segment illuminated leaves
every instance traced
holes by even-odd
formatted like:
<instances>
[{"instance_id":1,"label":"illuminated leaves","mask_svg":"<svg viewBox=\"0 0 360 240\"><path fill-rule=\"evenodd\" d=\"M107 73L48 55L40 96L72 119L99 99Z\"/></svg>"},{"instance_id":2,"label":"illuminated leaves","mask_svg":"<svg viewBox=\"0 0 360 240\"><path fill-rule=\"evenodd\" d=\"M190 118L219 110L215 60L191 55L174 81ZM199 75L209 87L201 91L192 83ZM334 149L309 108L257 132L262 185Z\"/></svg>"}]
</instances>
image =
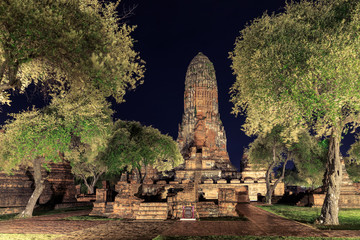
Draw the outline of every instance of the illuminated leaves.
<instances>
[{"instance_id":1,"label":"illuminated leaves","mask_svg":"<svg viewBox=\"0 0 360 240\"><path fill-rule=\"evenodd\" d=\"M106 144L112 125L111 111L107 102L95 91L88 91L84 90L84 95L77 95L69 94L62 98L55 98L49 106L39 110L35 109L22 112L17 114L13 114L13 120L9 120L3 129L6 132L1 134L0 155L0 165L2 169L8 172L20 166L31 166L34 159L40 156L47 162L56 162L61 160L60 154L64 154L66 159L75 162L84 157L93 161L99 151L103 150Z\"/></svg>"},{"instance_id":2,"label":"illuminated leaves","mask_svg":"<svg viewBox=\"0 0 360 240\"><path fill-rule=\"evenodd\" d=\"M125 169L130 172L133 169L141 169L142 167L150 165L160 171L170 170L182 163L183 159L176 143L170 136L161 134L160 131L154 128L143 126L137 122L127 122L118 120L115 124L112 135L110 139L107 147L100 156L100 159L106 163L109 171L114 173L119 172Z\"/></svg>"},{"instance_id":3,"label":"illuminated leaves","mask_svg":"<svg viewBox=\"0 0 360 240\"><path fill-rule=\"evenodd\" d=\"M58 92L64 90L63 85L78 88L90 86L97 88L104 97L113 96L118 102L122 102L126 90L133 88L141 81L144 71L143 63L133 48L134 41L130 35L134 28L123 24L119 26L119 17L115 9L119 3L103 3L96 0L64 1L13 0L0 2L0 103L10 103L8 89L17 89L23 91L31 82L40 83L46 83L51 79L50 85L54 85L53 91Z\"/></svg>"},{"instance_id":4,"label":"illuminated leaves","mask_svg":"<svg viewBox=\"0 0 360 240\"><path fill-rule=\"evenodd\" d=\"M240 32L240 36L236 41L234 51L229 55L233 62L232 67L236 76L236 80L231 89L231 100L234 104L233 113L243 113L247 115L244 129L248 135L268 133L275 126L280 124L289 128L287 135L290 140L296 141L296 133L305 125L311 126L319 136L326 136L330 134L329 130L334 126L341 129L345 126L345 119L350 119L354 122L358 121L358 114L360 110L360 56L359 51L360 47L359 26L360 4L356 1L347 1L343 0L329 1L323 0L315 3L304 1L297 3L288 3L285 8L285 12L271 16L266 14L255 20Z\"/></svg>"}]
</instances>

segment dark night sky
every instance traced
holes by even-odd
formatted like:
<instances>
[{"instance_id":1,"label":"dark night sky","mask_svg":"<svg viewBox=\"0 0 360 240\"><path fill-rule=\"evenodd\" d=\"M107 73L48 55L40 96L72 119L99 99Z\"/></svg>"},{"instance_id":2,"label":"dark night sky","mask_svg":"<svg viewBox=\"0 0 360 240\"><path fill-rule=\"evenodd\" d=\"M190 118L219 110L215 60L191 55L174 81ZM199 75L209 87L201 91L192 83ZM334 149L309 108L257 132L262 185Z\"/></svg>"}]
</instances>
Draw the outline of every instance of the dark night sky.
<instances>
[{"instance_id":1,"label":"dark night sky","mask_svg":"<svg viewBox=\"0 0 360 240\"><path fill-rule=\"evenodd\" d=\"M146 125L151 125L161 130L162 133L167 133L176 139L177 137L178 125L181 121L183 110L183 100L185 76L188 64L195 55L201 51L214 63L218 84L220 117L224 125L228 141L227 145L230 159L238 169L243 152L243 148L252 140L242 132L241 128L244 118L230 114L232 105L229 101L229 89L236 79L230 67L231 62L228 58L229 52L233 50L235 40L246 23L259 16L265 11L271 12L280 10L285 4L284 0L188 0L123 0L122 4L126 7L137 5L133 16L128 19L128 23L137 27L133 36L137 40L136 47L145 61L147 70L145 74L144 84L126 95L126 102L116 107L117 112L116 117L129 120L136 120Z\"/></svg>"},{"instance_id":2,"label":"dark night sky","mask_svg":"<svg viewBox=\"0 0 360 240\"><path fill-rule=\"evenodd\" d=\"M125 9L137 5L133 15L127 19L127 23L138 27L132 35L136 41L135 48L146 62L146 71L143 85L138 86L134 91L128 92L125 96L126 103L113 106L116 111L115 117L125 120L136 120L145 125L151 125L170 135L176 140L178 125L181 121L183 110L183 99L185 76L188 65L193 57L201 50L214 64L218 84L220 117L224 125L228 141L227 146L231 161L238 169L244 148L252 140L240 130L244 120L242 116L236 117L230 113L233 104L229 102L229 89L236 79L230 67L231 62L228 58L229 52L233 50L235 40L242 28L253 19L260 16L266 11L270 13L275 11L279 12L285 5L285 0L150 0L122 0L121 7ZM0 115L0 124L4 121L7 113L16 111L29 105L37 104L37 100L29 103L25 96L16 96L11 108L4 106ZM353 141L352 137L344 139L346 142Z\"/></svg>"}]
</instances>

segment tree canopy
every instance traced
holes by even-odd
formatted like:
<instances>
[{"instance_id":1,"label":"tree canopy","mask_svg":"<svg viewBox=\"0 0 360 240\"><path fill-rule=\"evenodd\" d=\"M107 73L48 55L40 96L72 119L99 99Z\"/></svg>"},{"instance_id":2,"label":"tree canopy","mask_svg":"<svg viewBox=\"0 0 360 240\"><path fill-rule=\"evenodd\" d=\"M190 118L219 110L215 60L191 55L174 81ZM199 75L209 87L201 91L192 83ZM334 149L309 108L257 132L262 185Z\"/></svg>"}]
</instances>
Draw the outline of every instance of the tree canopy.
<instances>
[{"instance_id":1,"label":"tree canopy","mask_svg":"<svg viewBox=\"0 0 360 240\"><path fill-rule=\"evenodd\" d=\"M3 126L3 130L0 134L0 169L11 174L11 171L20 167L32 167L35 185L35 189L24 211L18 216L23 217L28 217L32 216L33 209L45 186L41 171L42 167L50 171L48 163L61 161L64 157L70 160L77 159L82 156L82 152L75 150L80 148L84 145L92 149L91 153L96 152L107 142L102 139L108 134L109 128L112 124L110 105L98 92L94 90L90 92L84 91L85 95L73 95L71 91L63 97L59 96L53 99L50 105L42 109L35 109L26 111L16 114L12 114L13 118Z\"/></svg>"},{"instance_id":2,"label":"tree canopy","mask_svg":"<svg viewBox=\"0 0 360 240\"><path fill-rule=\"evenodd\" d=\"M141 81L144 71L143 62L133 48L134 41L130 35L134 28L123 23L116 9L120 2L105 2L94 0L65 1L61 0L46 1L40 0L0 0L0 104L10 104L10 94L14 89L23 93L31 83L40 84L52 98L50 104L42 109L34 109L11 115L14 118L8 121L0 134L0 169L8 172L19 167L33 167L34 173L35 189L24 211L19 215L30 217L37 200L44 188L44 180L41 173L42 167L47 167L47 163L60 161L64 157L75 163L87 159L92 161L104 147L110 135L113 122L111 117L112 112L106 98L112 96L118 102L122 102L126 90L136 87Z\"/></svg>"},{"instance_id":3,"label":"tree canopy","mask_svg":"<svg viewBox=\"0 0 360 240\"><path fill-rule=\"evenodd\" d=\"M130 35L134 28L125 24L119 24L119 17L116 9L120 3L104 3L94 0L65 1L61 0L50 1L34 0L5 0L0 2L0 103L10 104L10 89L17 89L22 93L31 82L40 83L50 86L50 90L59 93L73 86L77 86L77 90L89 86L95 87L104 97L113 96L118 102L122 102L126 90L135 87L143 77L144 67L138 53L133 50L134 41Z\"/></svg>"},{"instance_id":4,"label":"tree canopy","mask_svg":"<svg viewBox=\"0 0 360 240\"><path fill-rule=\"evenodd\" d=\"M266 195L266 203L271 204L272 193L275 189L277 185L284 177L286 164L290 158L290 154L286 146L286 142L284 140L281 136L281 134L283 127L279 126L275 126L269 134L265 135L261 135L250 144L248 153L249 155L250 163L266 168L266 186L267 190ZM280 167L282 166L281 176L271 185L271 174L275 167Z\"/></svg>"},{"instance_id":5,"label":"tree canopy","mask_svg":"<svg viewBox=\"0 0 360 240\"><path fill-rule=\"evenodd\" d=\"M326 196L319 222L326 224L338 224L338 203L340 191L341 169L339 150L342 131L357 127L359 123L360 101L360 83L359 78L360 50L360 2L355 0L321 0L317 1L304 1L287 3L283 13L269 15L265 13L262 17L255 19L241 31L236 41L234 51L229 55L233 62L232 67L236 76L236 81L231 89L232 95L231 99L234 104L233 113L246 113L247 117L244 128L247 134L266 134L276 125L288 126L282 135L291 141L298 142L296 130L308 126L320 137L329 137L329 151L327 161L327 173L325 177Z\"/></svg>"},{"instance_id":6,"label":"tree canopy","mask_svg":"<svg viewBox=\"0 0 360 240\"><path fill-rule=\"evenodd\" d=\"M67 159L78 158L81 152L73 150L80 148L81 144L85 144L94 151L100 146L104 147L106 143L100 136L105 136L109 134L109 130L112 124L110 104L94 91L90 93L76 97L71 94L67 94L65 98L55 98L50 105L42 109L34 109L11 115L13 119L8 121L3 127L4 132L1 133L0 156L0 165L4 171L8 172L21 166L32 166L32 162L34 158L42 157L44 163L49 162L56 162L61 160L61 152Z\"/></svg>"},{"instance_id":7,"label":"tree canopy","mask_svg":"<svg viewBox=\"0 0 360 240\"><path fill-rule=\"evenodd\" d=\"M151 166L160 171L170 170L183 162L183 159L178 148L177 144L170 136L161 134L160 131L152 127L143 126L138 122L117 120L107 147L99 158L107 164L109 172L118 173L124 170L131 171L132 169L139 170L143 167Z\"/></svg>"}]
</instances>

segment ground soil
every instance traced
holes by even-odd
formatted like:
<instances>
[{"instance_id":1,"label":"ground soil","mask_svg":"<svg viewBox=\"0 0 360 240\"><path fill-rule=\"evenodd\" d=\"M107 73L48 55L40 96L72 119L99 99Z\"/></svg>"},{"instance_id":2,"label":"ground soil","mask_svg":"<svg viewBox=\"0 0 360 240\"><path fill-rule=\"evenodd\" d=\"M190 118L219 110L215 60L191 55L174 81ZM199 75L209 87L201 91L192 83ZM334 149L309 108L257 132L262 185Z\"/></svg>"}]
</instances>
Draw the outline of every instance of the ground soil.
<instances>
[{"instance_id":1,"label":"ground soil","mask_svg":"<svg viewBox=\"0 0 360 240\"><path fill-rule=\"evenodd\" d=\"M77 211L54 215L34 217L30 219L13 220L0 222L0 233L32 233L63 234L57 239L113 239L150 240L158 235L171 236L198 236L221 235L235 235L240 236L244 235L267 236L297 236L344 237L360 237L360 231L328 230L319 230L297 222L279 217L256 207L251 204L242 204L237 206L237 211L241 214L247 217L250 221L207 221L185 222L172 220L156 222L126 221L67 221L62 219L69 216L74 216L87 215L91 210Z\"/></svg>"}]
</instances>

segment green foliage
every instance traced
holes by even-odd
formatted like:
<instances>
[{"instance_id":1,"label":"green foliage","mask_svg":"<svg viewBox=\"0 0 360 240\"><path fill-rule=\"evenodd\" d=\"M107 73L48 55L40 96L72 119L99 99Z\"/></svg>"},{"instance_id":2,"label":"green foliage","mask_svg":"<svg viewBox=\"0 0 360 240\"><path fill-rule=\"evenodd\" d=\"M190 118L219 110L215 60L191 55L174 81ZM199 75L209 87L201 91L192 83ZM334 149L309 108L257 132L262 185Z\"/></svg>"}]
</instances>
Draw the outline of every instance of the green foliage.
<instances>
[{"instance_id":1,"label":"green foliage","mask_svg":"<svg viewBox=\"0 0 360 240\"><path fill-rule=\"evenodd\" d=\"M9 172L13 169L19 167L20 165L28 166L32 166L32 160L39 157L42 157L44 163L49 162L57 162L61 160L59 153L69 151L69 147L71 139L70 133L65 125L64 120L53 115L48 115L38 110L34 109L33 111L27 111L13 115L14 119L13 121L9 121L4 128L5 133L1 133L0 158L0 165L3 171Z\"/></svg>"},{"instance_id":2,"label":"green foliage","mask_svg":"<svg viewBox=\"0 0 360 240\"><path fill-rule=\"evenodd\" d=\"M236 80L231 89L231 100L234 104L233 113L246 113L247 117L243 127L247 135L260 134L265 135L278 125L285 126L282 136L290 143L298 142L299 131L304 128L311 130L319 137L330 137L330 146L326 165L327 169L324 182L327 194L319 221L325 224L332 224L337 223L339 185L342 178L335 173L340 173L340 145L342 133L347 134L349 130L355 130L360 123L360 2L356 0L303 0L288 2L283 13L269 15L265 13L262 17L256 19L243 29L236 41L234 50L230 55Z\"/></svg>"},{"instance_id":3,"label":"green foliage","mask_svg":"<svg viewBox=\"0 0 360 240\"><path fill-rule=\"evenodd\" d=\"M284 128L280 126L275 126L270 133L265 136L260 135L254 142L249 145L249 151L248 151L250 163L254 164L259 167L261 166L267 168L271 166L274 167L281 165L287 159L291 159L294 163L296 167L295 171L285 171L285 183L290 185L293 184L303 186L309 186L313 187L322 185L328 149L328 140L319 141L307 131L303 130L298 133L298 142L290 144L286 144L285 139L287 138L282 137L282 132ZM275 152L275 159L274 156L274 150Z\"/></svg>"},{"instance_id":4,"label":"green foliage","mask_svg":"<svg viewBox=\"0 0 360 240\"><path fill-rule=\"evenodd\" d=\"M111 111L107 102L95 90L90 93L84 90L85 94L80 96L70 93L63 97L54 98L50 105L40 110L35 109L26 111L16 114L12 114L13 119L8 121L3 127L4 132L0 132L0 166L4 171L8 172L21 166L32 166L32 161L37 158L45 164L51 162L57 162L62 159L61 154L64 154L65 158L69 160L74 161L81 158L84 153L80 150L83 145L92 150L91 154L104 148L106 142L103 138L109 133L109 128L112 126Z\"/></svg>"},{"instance_id":5,"label":"green foliage","mask_svg":"<svg viewBox=\"0 0 360 240\"><path fill-rule=\"evenodd\" d=\"M94 0L67 1L59 0L50 1L30 0L5 0L0 2L0 103L10 103L10 89L17 89L23 91L32 82L50 85L51 90L61 93L70 86L79 88L91 86L97 88L103 96L112 96L120 103L123 99L126 89L133 88L143 78L144 66L138 55L133 49L133 40L129 34L135 29L123 23L119 28L120 19L116 10L119 2L114 3L110 2L105 3Z\"/></svg>"},{"instance_id":6,"label":"green foliage","mask_svg":"<svg viewBox=\"0 0 360 240\"><path fill-rule=\"evenodd\" d=\"M284 162L286 158L287 148L283 138L281 137L281 133L283 129L281 126L277 126L272 129L272 131L265 136L260 136L253 141L249 146L248 157L249 155L249 160L251 164L255 164L255 166L268 168L271 167L275 167ZM275 152L275 158L274 155L274 150Z\"/></svg>"},{"instance_id":7,"label":"green foliage","mask_svg":"<svg viewBox=\"0 0 360 240\"><path fill-rule=\"evenodd\" d=\"M322 185L323 178L325 170L325 165L327 157L328 149L328 140L324 139L325 140L320 141L316 138L314 136L310 135L308 131L302 131L299 137L299 141L295 143L290 147L290 151L292 152L293 160L296 166L296 171L289 175L285 181L289 184L293 184L296 183L302 186L310 187L314 188Z\"/></svg>"},{"instance_id":8,"label":"green foliage","mask_svg":"<svg viewBox=\"0 0 360 240\"><path fill-rule=\"evenodd\" d=\"M350 147L350 148L347 153L349 156L349 160L350 158L351 162L355 164L355 163L359 164L360 162L360 143L359 138L360 140L360 135L358 134L357 133L355 141L356 140Z\"/></svg>"},{"instance_id":9,"label":"green foliage","mask_svg":"<svg viewBox=\"0 0 360 240\"><path fill-rule=\"evenodd\" d=\"M359 52L360 40L360 2L350 0L321 0L316 2L304 1L287 3L284 13L269 15L265 13L262 17L256 19L243 29L236 41L234 51L229 55L233 62L232 67L237 78L231 89L232 94L231 100L234 104L233 113L247 113L244 129L248 135L270 132L273 126L280 125L288 126L284 131L283 136L293 141L298 141L296 129L306 124L310 125L319 136L327 136L334 127L341 133L346 124L350 122L357 126L360 103L360 87L359 74L360 56Z\"/></svg>"},{"instance_id":10,"label":"green foliage","mask_svg":"<svg viewBox=\"0 0 360 240\"><path fill-rule=\"evenodd\" d=\"M170 136L161 134L160 131L154 128L143 126L137 122L130 122L118 120L114 125L113 132L108 144L107 148L100 157L108 166L108 171L114 173L119 173L125 169L130 172L133 169L140 169L144 166L150 165L160 171L169 170L183 162L183 160L176 143Z\"/></svg>"},{"instance_id":11,"label":"green foliage","mask_svg":"<svg viewBox=\"0 0 360 240\"><path fill-rule=\"evenodd\" d=\"M353 143L347 153L350 156L346 159L345 163L346 165L346 169L348 173L350 178L355 182L360 182L360 146L359 135L356 136L356 141Z\"/></svg>"},{"instance_id":12,"label":"green foliage","mask_svg":"<svg viewBox=\"0 0 360 240\"><path fill-rule=\"evenodd\" d=\"M353 182L360 182L360 165L353 162L347 162L346 165L346 169L348 174L350 178Z\"/></svg>"}]
</instances>

